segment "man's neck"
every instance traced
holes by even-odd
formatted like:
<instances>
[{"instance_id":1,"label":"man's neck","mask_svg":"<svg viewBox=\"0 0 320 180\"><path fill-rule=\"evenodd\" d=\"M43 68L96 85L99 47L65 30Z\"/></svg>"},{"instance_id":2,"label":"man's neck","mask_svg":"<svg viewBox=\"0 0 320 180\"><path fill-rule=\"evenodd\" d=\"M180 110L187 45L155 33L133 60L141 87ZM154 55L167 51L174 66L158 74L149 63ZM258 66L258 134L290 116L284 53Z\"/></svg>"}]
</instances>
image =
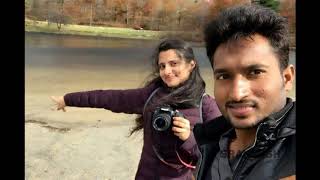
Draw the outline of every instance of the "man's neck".
<instances>
[{"instance_id":1,"label":"man's neck","mask_svg":"<svg viewBox=\"0 0 320 180\"><path fill-rule=\"evenodd\" d=\"M255 127L256 128L244 129L235 129L236 135L237 136L233 139L231 141L229 145L230 155L229 157L231 158L235 157L238 153L243 151L249 147L253 145L256 135L257 128Z\"/></svg>"}]
</instances>

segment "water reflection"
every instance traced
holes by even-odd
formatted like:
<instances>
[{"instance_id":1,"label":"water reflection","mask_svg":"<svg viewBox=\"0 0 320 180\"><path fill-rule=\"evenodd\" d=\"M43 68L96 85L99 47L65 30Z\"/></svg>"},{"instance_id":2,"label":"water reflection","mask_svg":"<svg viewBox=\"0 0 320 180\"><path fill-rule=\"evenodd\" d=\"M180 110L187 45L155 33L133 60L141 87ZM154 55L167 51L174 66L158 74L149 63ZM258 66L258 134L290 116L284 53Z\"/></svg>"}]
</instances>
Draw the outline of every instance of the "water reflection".
<instances>
[{"instance_id":1,"label":"water reflection","mask_svg":"<svg viewBox=\"0 0 320 180\"><path fill-rule=\"evenodd\" d=\"M115 38L95 37L85 36L63 35L48 34L40 33L31 33L25 32L25 43L26 49L32 51L29 53L34 53L58 55L68 55L76 53L84 55L107 56L112 56L112 58L118 58L122 56L131 56L137 54L145 54L149 55L158 42L154 40L145 40L131 39ZM202 47L194 47L194 49L196 56L201 62L201 64L206 64L207 59L205 49ZM289 56L290 62L295 65L296 58L295 50L291 50ZM139 57L132 57L135 59L140 57ZM132 59L133 58L126 58L127 59Z\"/></svg>"},{"instance_id":2,"label":"water reflection","mask_svg":"<svg viewBox=\"0 0 320 180\"><path fill-rule=\"evenodd\" d=\"M25 32L25 42L26 46L30 47L40 47L38 48L48 47L55 48L53 47L66 48L115 48L136 47L148 47L153 45L158 41L150 40L125 39L121 38L110 38L102 37L86 36L66 35L50 34Z\"/></svg>"}]
</instances>

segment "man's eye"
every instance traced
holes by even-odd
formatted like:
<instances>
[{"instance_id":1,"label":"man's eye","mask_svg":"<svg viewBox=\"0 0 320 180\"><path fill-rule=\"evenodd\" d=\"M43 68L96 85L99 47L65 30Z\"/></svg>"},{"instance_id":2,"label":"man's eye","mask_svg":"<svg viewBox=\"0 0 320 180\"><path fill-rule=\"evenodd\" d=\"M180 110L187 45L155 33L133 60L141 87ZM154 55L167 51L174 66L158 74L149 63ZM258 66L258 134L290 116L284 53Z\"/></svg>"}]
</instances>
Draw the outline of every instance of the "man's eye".
<instances>
[{"instance_id":1,"label":"man's eye","mask_svg":"<svg viewBox=\"0 0 320 180\"><path fill-rule=\"evenodd\" d=\"M257 70L253 70L249 72L249 75L258 75L264 72L262 70L256 69Z\"/></svg>"},{"instance_id":2,"label":"man's eye","mask_svg":"<svg viewBox=\"0 0 320 180\"><path fill-rule=\"evenodd\" d=\"M216 75L216 80L224 80L228 78L228 75L226 74L218 74L220 75Z\"/></svg>"}]
</instances>

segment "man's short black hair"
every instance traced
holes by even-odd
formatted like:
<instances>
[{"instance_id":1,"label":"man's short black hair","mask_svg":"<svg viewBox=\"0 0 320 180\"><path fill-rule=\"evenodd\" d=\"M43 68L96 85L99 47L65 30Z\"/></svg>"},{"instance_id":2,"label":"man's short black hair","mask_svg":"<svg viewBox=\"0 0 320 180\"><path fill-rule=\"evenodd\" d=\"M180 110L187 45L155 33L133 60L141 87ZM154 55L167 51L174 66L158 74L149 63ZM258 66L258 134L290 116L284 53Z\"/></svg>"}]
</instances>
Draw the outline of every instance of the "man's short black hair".
<instances>
[{"instance_id":1,"label":"man's short black hair","mask_svg":"<svg viewBox=\"0 0 320 180\"><path fill-rule=\"evenodd\" d=\"M268 39L275 52L278 56L280 67L282 70L288 66L289 56L289 37L288 24L287 19L281 16L274 11L272 9L257 5L250 4L248 5L244 5L236 6L226 9L219 14L216 18L207 25L204 31L207 55L213 68L213 56L218 46L223 43L227 42L231 40L236 40L240 38L249 37L256 34L262 35Z\"/></svg>"}]
</instances>

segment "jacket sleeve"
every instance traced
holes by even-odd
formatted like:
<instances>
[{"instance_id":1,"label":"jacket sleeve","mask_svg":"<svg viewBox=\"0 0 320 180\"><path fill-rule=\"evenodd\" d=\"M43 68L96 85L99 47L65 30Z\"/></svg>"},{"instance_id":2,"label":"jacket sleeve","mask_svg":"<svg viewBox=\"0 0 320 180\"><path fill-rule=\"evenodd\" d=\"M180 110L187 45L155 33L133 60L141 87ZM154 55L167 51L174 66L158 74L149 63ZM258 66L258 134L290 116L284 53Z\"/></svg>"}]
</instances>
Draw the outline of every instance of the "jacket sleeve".
<instances>
[{"instance_id":1,"label":"jacket sleeve","mask_svg":"<svg viewBox=\"0 0 320 180\"><path fill-rule=\"evenodd\" d=\"M220 110L219 110L215 100L211 96L207 95L203 97L202 104L202 117L204 122L202 123L208 122L220 116L221 116L221 114ZM191 130L191 132L189 138L185 141L184 141L180 147L180 152L186 152L183 154L186 154L185 159L189 159L189 162L193 161L196 165L197 160L200 158L200 153L195 136Z\"/></svg>"},{"instance_id":2,"label":"jacket sleeve","mask_svg":"<svg viewBox=\"0 0 320 180\"><path fill-rule=\"evenodd\" d=\"M82 107L99 108L103 108L118 113L141 114L143 109L144 104L148 97L156 87L154 84L152 84L143 88L123 90L97 90L77 92L69 93L64 96L64 99L67 106Z\"/></svg>"},{"instance_id":3,"label":"jacket sleeve","mask_svg":"<svg viewBox=\"0 0 320 180\"><path fill-rule=\"evenodd\" d=\"M219 140L221 135L227 131L232 128L232 126L223 116L219 116L219 117L204 123L199 123L194 126L193 131L195 139L198 145L200 146L203 144L205 144L210 143L210 142Z\"/></svg>"},{"instance_id":4,"label":"jacket sleeve","mask_svg":"<svg viewBox=\"0 0 320 180\"><path fill-rule=\"evenodd\" d=\"M192 131L191 132L189 138L185 141L183 142L178 151L179 154L181 158L185 163L190 164L194 166L196 165L198 160L200 157L200 152L196 142L196 140Z\"/></svg>"},{"instance_id":5,"label":"jacket sleeve","mask_svg":"<svg viewBox=\"0 0 320 180\"><path fill-rule=\"evenodd\" d=\"M216 118L222 115L221 114L221 113L214 98L209 95L207 95L203 97L202 111L203 123L207 122Z\"/></svg>"}]
</instances>

